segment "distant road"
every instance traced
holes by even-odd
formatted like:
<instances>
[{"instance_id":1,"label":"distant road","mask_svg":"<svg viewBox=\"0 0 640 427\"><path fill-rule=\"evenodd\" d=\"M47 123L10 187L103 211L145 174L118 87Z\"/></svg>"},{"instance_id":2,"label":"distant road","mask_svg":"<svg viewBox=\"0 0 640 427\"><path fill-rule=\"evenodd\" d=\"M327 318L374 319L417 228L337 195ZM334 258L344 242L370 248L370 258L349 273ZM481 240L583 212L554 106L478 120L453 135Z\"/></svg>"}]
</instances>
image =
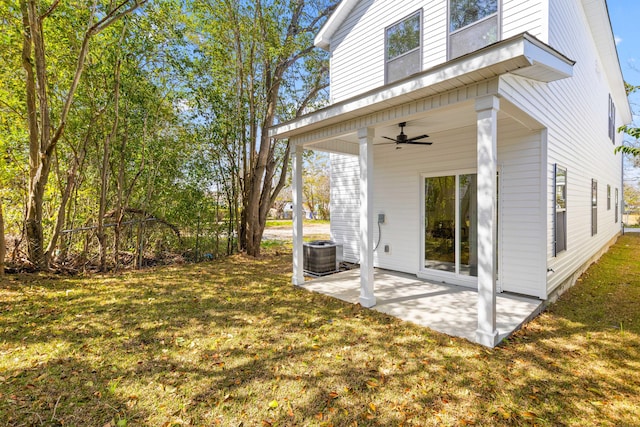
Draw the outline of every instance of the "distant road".
<instances>
[{"instance_id":1,"label":"distant road","mask_svg":"<svg viewBox=\"0 0 640 427\"><path fill-rule=\"evenodd\" d=\"M262 240L277 240L288 241L292 240L292 226L277 226L275 227L267 227L263 234ZM305 223L303 226L303 235L326 235L326 239L330 238L330 225L327 223Z\"/></svg>"}]
</instances>

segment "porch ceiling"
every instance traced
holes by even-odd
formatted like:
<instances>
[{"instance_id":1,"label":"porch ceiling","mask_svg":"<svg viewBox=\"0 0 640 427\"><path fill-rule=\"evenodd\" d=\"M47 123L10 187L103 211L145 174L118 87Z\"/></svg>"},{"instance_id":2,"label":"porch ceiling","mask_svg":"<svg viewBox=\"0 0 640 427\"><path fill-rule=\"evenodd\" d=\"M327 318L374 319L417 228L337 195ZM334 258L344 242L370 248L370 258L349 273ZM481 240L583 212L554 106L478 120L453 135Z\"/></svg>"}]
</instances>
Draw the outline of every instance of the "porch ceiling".
<instances>
[{"instance_id":1,"label":"porch ceiling","mask_svg":"<svg viewBox=\"0 0 640 427\"><path fill-rule=\"evenodd\" d=\"M438 143L444 135L452 131L458 132L460 129L477 126L477 114L475 110L475 103L473 99L432 110L427 114L409 116L401 120L396 119L388 120L372 127L374 133L373 144L377 146L385 144L391 145L395 144L383 137L395 137L399 132L398 122L403 120L407 123L404 131L409 137L426 134L430 136L423 141ZM357 155L359 151L357 132L350 132L328 140L323 139L303 145L308 149ZM544 126L505 99L501 99L501 109L498 113L498 122L500 127L515 122L530 130L538 130L543 128ZM409 146L416 149L420 146Z\"/></svg>"},{"instance_id":2,"label":"porch ceiling","mask_svg":"<svg viewBox=\"0 0 640 427\"><path fill-rule=\"evenodd\" d=\"M435 67L395 83L374 90L309 114L292 121L270 128L269 137L281 139L297 136L343 122L383 111L422 99L494 79L501 75L509 73L517 74L531 79L547 82L571 76L574 62L527 33L524 33ZM460 117L458 108L472 108L472 104L448 108L439 113L445 116L457 113L455 120L447 120L447 116L439 120L429 119L424 128L426 132L436 132L447 129L438 129L439 123L455 123L457 128L475 123L475 114L464 115L470 120L468 124L464 123L465 117ZM376 135L397 135L397 123L393 123L376 131ZM423 132L416 127L415 132Z\"/></svg>"}]
</instances>

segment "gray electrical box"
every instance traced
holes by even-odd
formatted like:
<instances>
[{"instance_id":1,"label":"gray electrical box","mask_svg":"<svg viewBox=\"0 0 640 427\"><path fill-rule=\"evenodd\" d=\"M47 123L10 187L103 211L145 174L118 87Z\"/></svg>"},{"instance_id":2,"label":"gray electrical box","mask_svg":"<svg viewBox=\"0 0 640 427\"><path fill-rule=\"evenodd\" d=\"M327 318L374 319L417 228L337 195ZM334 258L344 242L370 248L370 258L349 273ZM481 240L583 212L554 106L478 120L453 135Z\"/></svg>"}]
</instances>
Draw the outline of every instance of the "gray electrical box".
<instances>
[{"instance_id":1,"label":"gray electrical box","mask_svg":"<svg viewBox=\"0 0 640 427\"><path fill-rule=\"evenodd\" d=\"M385 222L385 214L383 213L379 213L378 216L378 223L380 224L384 224Z\"/></svg>"}]
</instances>

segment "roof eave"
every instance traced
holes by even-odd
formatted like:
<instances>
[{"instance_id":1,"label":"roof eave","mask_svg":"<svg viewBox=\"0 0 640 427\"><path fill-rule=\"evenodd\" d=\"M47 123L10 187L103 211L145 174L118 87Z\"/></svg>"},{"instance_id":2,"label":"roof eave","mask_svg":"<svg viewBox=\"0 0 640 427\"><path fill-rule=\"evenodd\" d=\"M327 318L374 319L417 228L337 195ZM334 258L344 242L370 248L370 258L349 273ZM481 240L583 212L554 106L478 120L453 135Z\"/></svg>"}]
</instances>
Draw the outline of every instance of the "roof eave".
<instances>
[{"instance_id":1,"label":"roof eave","mask_svg":"<svg viewBox=\"0 0 640 427\"><path fill-rule=\"evenodd\" d=\"M330 50L331 39L335 31L337 30L356 4L358 0L342 0L324 24L314 39L314 45L327 51Z\"/></svg>"},{"instance_id":2,"label":"roof eave","mask_svg":"<svg viewBox=\"0 0 640 427\"><path fill-rule=\"evenodd\" d=\"M527 33L522 34L486 47L482 49L447 62L402 80L373 90L308 114L291 121L274 126L269 131L269 137L283 139L342 120L370 113L432 95L449 89L453 86L462 87L472 81L480 82L507 73L519 74L528 78L544 82L554 81L571 76L575 62Z\"/></svg>"}]
</instances>

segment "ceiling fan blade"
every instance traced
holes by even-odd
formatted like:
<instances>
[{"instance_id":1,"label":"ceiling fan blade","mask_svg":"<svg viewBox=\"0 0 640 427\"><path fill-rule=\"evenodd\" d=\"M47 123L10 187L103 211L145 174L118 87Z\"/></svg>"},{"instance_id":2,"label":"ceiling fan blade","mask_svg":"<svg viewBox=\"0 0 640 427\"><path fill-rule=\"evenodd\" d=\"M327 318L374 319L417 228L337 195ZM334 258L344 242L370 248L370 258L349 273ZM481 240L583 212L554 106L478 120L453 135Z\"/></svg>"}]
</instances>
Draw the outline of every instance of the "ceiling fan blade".
<instances>
[{"instance_id":1,"label":"ceiling fan blade","mask_svg":"<svg viewBox=\"0 0 640 427\"><path fill-rule=\"evenodd\" d=\"M422 139L427 138L430 136L425 134L423 135L410 138L407 139L407 143L408 142L414 141Z\"/></svg>"},{"instance_id":2,"label":"ceiling fan blade","mask_svg":"<svg viewBox=\"0 0 640 427\"><path fill-rule=\"evenodd\" d=\"M423 145L432 145L433 143L434 142L418 141L413 140L409 140L405 142L406 144Z\"/></svg>"},{"instance_id":3,"label":"ceiling fan blade","mask_svg":"<svg viewBox=\"0 0 640 427\"><path fill-rule=\"evenodd\" d=\"M395 142L396 143L398 143L398 140L397 139L384 136L381 137Z\"/></svg>"}]
</instances>

